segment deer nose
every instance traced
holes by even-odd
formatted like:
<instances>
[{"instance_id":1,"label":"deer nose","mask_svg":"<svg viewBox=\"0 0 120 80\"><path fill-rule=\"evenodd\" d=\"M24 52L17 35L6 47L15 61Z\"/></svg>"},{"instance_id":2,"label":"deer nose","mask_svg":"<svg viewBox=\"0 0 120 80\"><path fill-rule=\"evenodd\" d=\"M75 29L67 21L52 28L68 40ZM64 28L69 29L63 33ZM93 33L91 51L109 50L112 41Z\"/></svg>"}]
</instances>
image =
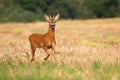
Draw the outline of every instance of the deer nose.
<instances>
[{"instance_id":1,"label":"deer nose","mask_svg":"<svg viewBox=\"0 0 120 80\"><path fill-rule=\"evenodd\" d=\"M51 23L51 26L55 26L55 23Z\"/></svg>"}]
</instances>

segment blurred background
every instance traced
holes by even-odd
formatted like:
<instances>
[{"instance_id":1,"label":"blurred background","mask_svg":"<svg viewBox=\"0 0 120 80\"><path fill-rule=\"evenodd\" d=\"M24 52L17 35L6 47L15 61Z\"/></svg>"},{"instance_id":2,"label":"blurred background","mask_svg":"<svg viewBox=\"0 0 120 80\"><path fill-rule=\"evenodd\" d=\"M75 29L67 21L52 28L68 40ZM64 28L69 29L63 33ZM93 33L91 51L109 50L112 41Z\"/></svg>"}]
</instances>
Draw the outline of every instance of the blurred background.
<instances>
[{"instance_id":1,"label":"blurred background","mask_svg":"<svg viewBox=\"0 0 120 80\"><path fill-rule=\"evenodd\" d=\"M40 21L44 20L44 14L48 14L53 15L59 13L60 13L62 17L60 18L65 19L85 19L102 18L107 18L116 17L120 17L120 0L0 0L0 22L27 22Z\"/></svg>"}]
</instances>

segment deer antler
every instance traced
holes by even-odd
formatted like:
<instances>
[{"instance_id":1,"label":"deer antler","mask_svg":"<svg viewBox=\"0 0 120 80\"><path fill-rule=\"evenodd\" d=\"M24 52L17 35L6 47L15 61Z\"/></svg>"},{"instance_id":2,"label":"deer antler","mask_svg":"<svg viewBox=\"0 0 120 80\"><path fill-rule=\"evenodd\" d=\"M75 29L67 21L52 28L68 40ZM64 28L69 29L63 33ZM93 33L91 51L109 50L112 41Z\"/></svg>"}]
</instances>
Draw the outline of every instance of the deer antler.
<instances>
[{"instance_id":1,"label":"deer antler","mask_svg":"<svg viewBox=\"0 0 120 80\"><path fill-rule=\"evenodd\" d=\"M50 20L52 18L49 14Z\"/></svg>"},{"instance_id":2,"label":"deer antler","mask_svg":"<svg viewBox=\"0 0 120 80\"><path fill-rule=\"evenodd\" d=\"M53 18L55 18L55 15L53 15Z\"/></svg>"}]
</instances>

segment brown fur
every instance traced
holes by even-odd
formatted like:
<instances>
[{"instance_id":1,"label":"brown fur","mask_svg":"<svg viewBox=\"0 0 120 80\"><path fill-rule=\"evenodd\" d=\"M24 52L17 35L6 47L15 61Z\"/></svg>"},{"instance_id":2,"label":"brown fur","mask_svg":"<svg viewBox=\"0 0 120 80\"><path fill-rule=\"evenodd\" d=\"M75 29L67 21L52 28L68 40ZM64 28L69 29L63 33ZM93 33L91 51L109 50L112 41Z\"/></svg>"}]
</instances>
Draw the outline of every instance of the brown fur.
<instances>
[{"instance_id":1,"label":"brown fur","mask_svg":"<svg viewBox=\"0 0 120 80\"><path fill-rule=\"evenodd\" d=\"M52 51L52 53L55 61L56 63L57 59L55 55L55 47L56 43L55 38L55 24L53 29L51 25L51 24L49 24L48 32L44 34L38 34L36 33L29 36L29 40L31 45L32 54L31 63L33 61L35 56L35 52L36 48L40 48L44 49L47 54L47 56L43 59L46 60L47 60L50 55L48 52L48 49L51 49ZM45 18L49 23L51 22L55 23L59 18L59 13L58 15L52 18L47 16L46 14L45 17Z\"/></svg>"}]
</instances>

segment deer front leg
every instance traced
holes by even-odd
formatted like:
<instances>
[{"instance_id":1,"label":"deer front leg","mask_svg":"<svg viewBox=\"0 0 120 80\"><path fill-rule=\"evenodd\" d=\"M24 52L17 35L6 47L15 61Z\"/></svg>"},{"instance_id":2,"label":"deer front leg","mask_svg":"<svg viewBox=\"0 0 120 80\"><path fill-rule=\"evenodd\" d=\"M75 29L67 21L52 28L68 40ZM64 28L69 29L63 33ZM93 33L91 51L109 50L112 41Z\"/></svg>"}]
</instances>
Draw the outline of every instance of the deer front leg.
<instances>
[{"instance_id":1,"label":"deer front leg","mask_svg":"<svg viewBox=\"0 0 120 80\"><path fill-rule=\"evenodd\" d=\"M49 51L45 48L43 48L45 51L47 55L44 59L45 60L47 60L50 55L48 52Z\"/></svg>"},{"instance_id":2,"label":"deer front leg","mask_svg":"<svg viewBox=\"0 0 120 80\"><path fill-rule=\"evenodd\" d=\"M52 50L52 54L54 58L55 62L57 62L57 58L55 52L55 48L53 46Z\"/></svg>"}]
</instances>

